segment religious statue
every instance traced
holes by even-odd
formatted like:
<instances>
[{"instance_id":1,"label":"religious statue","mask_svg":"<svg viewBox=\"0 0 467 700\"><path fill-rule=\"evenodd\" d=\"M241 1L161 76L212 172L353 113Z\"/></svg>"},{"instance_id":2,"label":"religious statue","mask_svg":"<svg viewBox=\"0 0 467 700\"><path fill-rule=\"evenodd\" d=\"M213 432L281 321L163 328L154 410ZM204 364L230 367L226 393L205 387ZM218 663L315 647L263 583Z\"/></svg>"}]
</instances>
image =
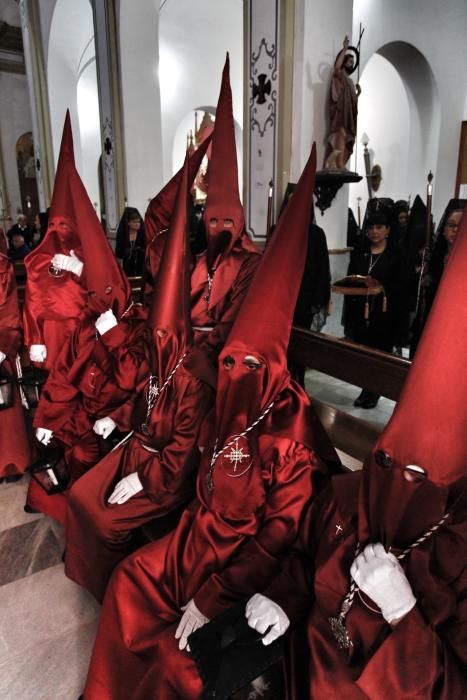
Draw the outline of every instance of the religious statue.
<instances>
[{"instance_id":1,"label":"religious statue","mask_svg":"<svg viewBox=\"0 0 467 700\"><path fill-rule=\"evenodd\" d=\"M343 47L337 56L332 75L327 105L328 126L326 151L324 169L345 169L346 164L352 153L357 131L357 104L361 89L358 82L355 86L350 76L358 67L359 59L359 50L349 45L349 37L345 36Z\"/></svg>"}]
</instances>

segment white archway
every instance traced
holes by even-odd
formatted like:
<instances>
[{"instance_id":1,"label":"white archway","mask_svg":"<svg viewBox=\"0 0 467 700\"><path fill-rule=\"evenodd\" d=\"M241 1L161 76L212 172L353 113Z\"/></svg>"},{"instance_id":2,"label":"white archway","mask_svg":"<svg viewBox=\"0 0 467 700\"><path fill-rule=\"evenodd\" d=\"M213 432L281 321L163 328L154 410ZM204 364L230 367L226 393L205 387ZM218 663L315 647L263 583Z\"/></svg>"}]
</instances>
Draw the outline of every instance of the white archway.
<instances>
[{"instance_id":1,"label":"white archway","mask_svg":"<svg viewBox=\"0 0 467 700\"><path fill-rule=\"evenodd\" d=\"M72 123L76 165L92 202L100 202L97 175L97 164L101 152L99 112L97 102L97 78L96 73L93 16L89 0L56 0L51 23L48 43L47 76L53 147L55 163L57 162L66 109L69 109Z\"/></svg>"}]
</instances>

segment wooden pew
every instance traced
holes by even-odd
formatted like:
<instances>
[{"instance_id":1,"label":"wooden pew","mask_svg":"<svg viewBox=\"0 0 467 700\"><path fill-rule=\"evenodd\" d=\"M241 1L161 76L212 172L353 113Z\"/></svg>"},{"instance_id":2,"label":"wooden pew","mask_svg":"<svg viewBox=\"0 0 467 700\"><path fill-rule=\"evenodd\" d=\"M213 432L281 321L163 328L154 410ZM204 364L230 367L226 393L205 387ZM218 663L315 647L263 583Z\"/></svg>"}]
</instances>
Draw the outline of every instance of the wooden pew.
<instances>
[{"instance_id":1,"label":"wooden pew","mask_svg":"<svg viewBox=\"0 0 467 700\"><path fill-rule=\"evenodd\" d=\"M298 327L293 327L289 348L289 359L299 366L314 369L341 380L397 401L411 364L408 360L361 345ZM369 421L358 418L327 404L314 399L314 406L335 447L359 461L363 461L375 442L382 429Z\"/></svg>"}]
</instances>

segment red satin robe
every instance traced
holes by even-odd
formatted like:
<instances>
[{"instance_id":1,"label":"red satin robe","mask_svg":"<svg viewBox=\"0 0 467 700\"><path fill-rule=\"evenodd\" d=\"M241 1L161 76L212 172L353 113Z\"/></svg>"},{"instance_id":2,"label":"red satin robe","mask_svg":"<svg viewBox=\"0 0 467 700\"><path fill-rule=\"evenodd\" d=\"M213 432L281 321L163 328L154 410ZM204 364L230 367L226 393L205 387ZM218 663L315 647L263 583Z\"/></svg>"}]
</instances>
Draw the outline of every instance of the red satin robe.
<instances>
[{"instance_id":1,"label":"red satin robe","mask_svg":"<svg viewBox=\"0 0 467 700\"><path fill-rule=\"evenodd\" d=\"M135 387L135 375L121 377L117 371L120 354L124 352L127 344L134 343L142 328L146 312L139 306L134 306L116 327L96 339L95 315L87 313L81 317L80 322L67 340L44 387L34 420L34 426L51 429L57 441L65 447L65 458L73 483L104 456L102 440L91 430L96 419L111 415L121 430L128 429L128 421L126 404ZM66 493L49 496L31 479L27 496L27 505L34 509L40 511L64 524L66 515Z\"/></svg>"},{"instance_id":2,"label":"red satin robe","mask_svg":"<svg viewBox=\"0 0 467 700\"><path fill-rule=\"evenodd\" d=\"M260 251L252 242L246 233L243 233L231 250L220 262L214 274L210 294L208 288L208 277L206 251L197 257L191 278L191 319L195 334L195 344L204 350L211 359L217 362L217 355L224 345L227 337L250 284L257 266L260 260ZM196 328L204 327L212 330L200 331ZM205 299L208 294L210 300Z\"/></svg>"},{"instance_id":3,"label":"red satin robe","mask_svg":"<svg viewBox=\"0 0 467 700\"><path fill-rule=\"evenodd\" d=\"M13 267L6 256L0 253L0 350L6 355L6 359L0 365L0 377L16 377L15 358L21 346L22 338L21 325ZM0 478L24 473L31 461L29 443L26 429L25 418L18 389L16 384L13 389L13 406L6 409L0 409Z\"/></svg>"},{"instance_id":4,"label":"red satin robe","mask_svg":"<svg viewBox=\"0 0 467 700\"><path fill-rule=\"evenodd\" d=\"M328 618L337 616L350 584L349 570L355 554L360 473L334 477L330 490L323 494L323 500L315 502L317 513L312 522L315 599L308 622L309 670L309 697L336 700L461 700L467 697L467 499L466 490L454 509L454 517L429 540L412 551L401 563L417 599L417 605L392 629L378 612L370 611L356 594L345 624L354 646L349 650L339 649L330 629ZM377 609L372 601L365 599L370 606ZM287 609L287 602L277 601ZM303 692L295 697L302 700Z\"/></svg>"},{"instance_id":5,"label":"red satin robe","mask_svg":"<svg viewBox=\"0 0 467 700\"><path fill-rule=\"evenodd\" d=\"M118 353L128 344L132 344L141 331L146 312L139 306L133 306L117 327L96 338L95 315L88 313L82 316L79 323L64 346L44 387L34 420L34 427L48 428L53 431L55 437L67 447L66 456L72 481L76 480L102 457L98 439L92 428L97 419L110 416L118 423L121 408L125 403L134 387L123 384L115 378L115 362L114 353Z\"/></svg>"},{"instance_id":6,"label":"red satin robe","mask_svg":"<svg viewBox=\"0 0 467 700\"><path fill-rule=\"evenodd\" d=\"M59 277L52 276L49 271L51 261L53 254L45 247L44 252L34 251L24 259L27 270L27 277L23 315L25 344L29 349L32 344L44 344L48 350L45 365L46 369L52 370L66 340L76 326L79 318L86 304L87 295L78 278L73 273L64 271ZM82 254L76 250L77 255L82 259Z\"/></svg>"},{"instance_id":7,"label":"red satin robe","mask_svg":"<svg viewBox=\"0 0 467 700\"><path fill-rule=\"evenodd\" d=\"M195 492L195 473L199 463L199 433L205 415L212 403L213 395L212 389L191 374L181 365L168 386L160 396L151 414L148 437L140 432L141 425L146 419L147 404L143 393L135 408L133 419L135 434L123 446L110 453L74 485L70 494L67 522L66 574L94 594L98 600L102 600L110 576L114 568L131 550L134 530L149 520L163 516L191 500ZM108 505L108 499L117 483L125 476L134 472L138 474L144 489L123 504Z\"/></svg>"},{"instance_id":8,"label":"red satin robe","mask_svg":"<svg viewBox=\"0 0 467 700\"><path fill-rule=\"evenodd\" d=\"M238 478L228 478L217 468L214 492L209 492L206 485L212 451L204 451L198 479L198 497L184 513L177 529L172 535L144 547L129 557L116 569L107 590L85 690L85 700L147 700L151 698L178 700L201 697L202 685L190 653L178 650L174 634L181 615L181 608L193 598L198 608L210 619L237 601L265 589L279 568L281 560L296 537L303 512L312 495L312 473L320 462L314 453L290 439L263 435L258 437L257 454L253 466ZM222 505L217 510L212 507L214 502Z\"/></svg>"}]
</instances>

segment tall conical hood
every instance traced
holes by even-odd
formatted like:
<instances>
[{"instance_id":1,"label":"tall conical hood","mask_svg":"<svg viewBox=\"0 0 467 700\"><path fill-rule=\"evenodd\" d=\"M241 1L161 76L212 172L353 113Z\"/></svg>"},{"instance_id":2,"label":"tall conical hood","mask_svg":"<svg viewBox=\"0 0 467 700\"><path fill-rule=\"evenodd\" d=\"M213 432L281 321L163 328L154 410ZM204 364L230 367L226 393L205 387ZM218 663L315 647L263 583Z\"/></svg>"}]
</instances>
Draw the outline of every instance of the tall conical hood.
<instances>
[{"instance_id":1,"label":"tall conical hood","mask_svg":"<svg viewBox=\"0 0 467 700\"><path fill-rule=\"evenodd\" d=\"M462 476L467 476L467 418L463 409L467 404L467 373L465 369L467 338L467 279L465 272L467 264L467 215L465 209L457 239L447 265L414 360L398 404L390 421L379 441L379 445L388 449L401 464L418 464L426 470L430 479L438 483L450 483Z\"/></svg>"},{"instance_id":2,"label":"tall conical hood","mask_svg":"<svg viewBox=\"0 0 467 700\"><path fill-rule=\"evenodd\" d=\"M53 192L49 214L49 219L59 216L63 216L66 210L69 196L69 174L75 168L75 164L72 132L70 114L69 110L67 109L64 125L56 172Z\"/></svg>"},{"instance_id":3,"label":"tall conical hood","mask_svg":"<svg viewBox=\"0 0 467 700\"><path fill-rule=\"evenodd\" d=\"M158 362L157 373L160 381L167 377L191 342L192 334L190 315L190 278L188 242L189 159L187 153L170 223L161 264L154 288L148 322L153 334Z\"/></svg>"},{"instance_id":4,"label":"tall conical hood","mask_svg":"<svg viewBox=\"0 0 467 700\"><path fill-rule=\"evenodd\" d=\"M55 253L70 254L72 250L84 264L83 272L80 278L80 284L88 291L88 305L98 314L112 307L119 317L130 301L131 291L128 281L117 261L75 166L73 151L73 141L69 111L67 110L55 180L49 219L49 226L42 242L26 257L25 262L27 269L33 267L40 254L47 254L52 258Z\"/></svg>"},{"instance_id":5,"label":"tall conical hood","mask_svg":"<svg viewBox=\"0 0 467 700\"><path fill-rule=\"evenodd\" d=\"M467 264L467 210L464 210L462 222L415 356L398 403L390 420L363 469L359 526L362 540L369 536L378 538L386 544L414 538L442 515L442 499L444 490L457 479L467 476L467 421L465 409L467 402L467 373L465 369L467 338L467 278L465 271ZM408 482L403 475L407 465L416 465L424 470L427 478L416 482Z\"/></svg>"},{"instance_id":6,"label":"tall conical hood","mask_svg":"<svg viewBox=\"0 0 467 700\"><path fill-rule=\"evenodd\" d=\"M148 246L159 233L168 227L172 215L179 186L184 169L184 165L178 172L174 175L151 201L148 206L145 216L145 231L146 245ZM210 134L189 157L188 170L188 188L191 189L195 178L210 144L213 136Z\"/></svg>"},{"instance_id":7,"label":"tall conical hood","mask_svg":"<svg viewBox=\"0 0 467 700\"><path fill-rule=\"evenodd\" d=\"M288 384L290 379L287 368L287 352L294 311L304 268L316 170L316 148L314 144L311 154L293 195L290 199L260 262L220 357L216 415L218 434L221 441L231 434L233 423L238 433L259 416L260 412L275 399ZM251 354L262 362L261 369L251 369L245 358ZM232 359L235 365L229 368Z\"/></svg>"},{"instance_id":8,"label":"tall conical hood","mask_svg":"<svg viewBox=\"0 0 467 700\"><path fill-rule=\"evenodd\" d=\"M205 208L204 216L208 241L208 266L211 270L217 257L220 253L226 253L240 236L244 228L244 213L239 194L238 181L238 171L232 101L232 95L229 74L229 56L228 53L223 71L221 87L216 113L212 143L212 152L208 174L208 193Z\"/></svg>"},{"instance_id":9,"label":"tall conical hood","mask_svg":"<svg viewBox=\"0 0 467 700\"><path fill-rule=\"evenodd\" d=\"M131 300L131 288L128 280L118 262L77 171L73 168L70 175L70 203L73 214L73 220L80 240L84 266L82 277L82 282L88 293L88 306L97 313L101 313L112 307L115 314L119 319L128 306Z\"/></svg>"}]
</instances>

